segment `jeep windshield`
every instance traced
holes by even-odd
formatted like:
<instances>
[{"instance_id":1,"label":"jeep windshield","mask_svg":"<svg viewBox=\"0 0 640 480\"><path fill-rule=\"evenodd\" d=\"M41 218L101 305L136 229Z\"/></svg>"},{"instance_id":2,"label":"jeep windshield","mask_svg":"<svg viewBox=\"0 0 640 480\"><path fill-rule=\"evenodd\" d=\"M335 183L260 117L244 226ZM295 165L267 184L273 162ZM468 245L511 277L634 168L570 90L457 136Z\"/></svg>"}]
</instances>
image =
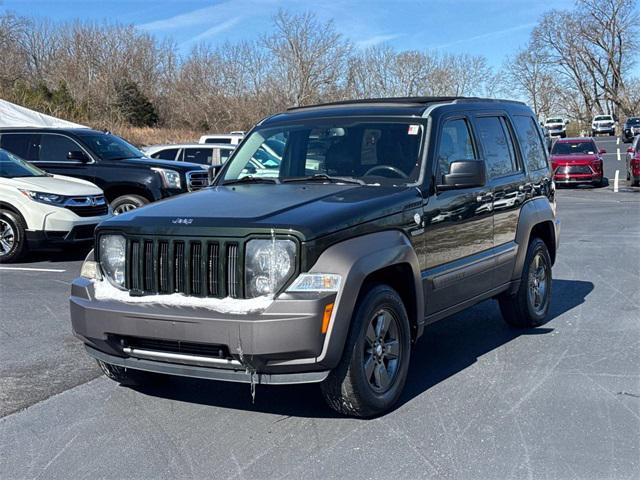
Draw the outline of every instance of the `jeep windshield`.
<instances>
[{"instance_id":1,"label":"jeep windshield","mask_svg":"<svg viewBox=\"0 0 640 480\"><path fill-rule=\"evenodd\" d=\"M144 153L118 136L108 133L93 133L79 134L80 137L90 150L100 158L104 160L119 160L131 158L140 158L144 157Z\"/></svg>"},{"instance_id":2,"label":"jeep windshield","mask_svg":"<svg viewBox=\"0 0 640 480\"><path fill-rule=\"evenodd\" d=\"M30 177L42 177L49 176L48 174L36 167L30 164L24 160L12 154L5 150L0 149L0 178L7 178Z\"/></svg>"},{"instance_id":3,"label":"jeep windshield","mask_svg":"<svg viewBox=\"0 0 640 480\"><path fill-rule=\"evenodd\" d=\"M406 122L355 122L350 119L261 128L254 130L238 149L223 172L221 184L232 184L244 177L254 179L276 179L281 182L314 183L375 184L392 186L414 183L418 180L421 164L420 157L423 129L421 124Z\"/></svg>"}]
</instances>

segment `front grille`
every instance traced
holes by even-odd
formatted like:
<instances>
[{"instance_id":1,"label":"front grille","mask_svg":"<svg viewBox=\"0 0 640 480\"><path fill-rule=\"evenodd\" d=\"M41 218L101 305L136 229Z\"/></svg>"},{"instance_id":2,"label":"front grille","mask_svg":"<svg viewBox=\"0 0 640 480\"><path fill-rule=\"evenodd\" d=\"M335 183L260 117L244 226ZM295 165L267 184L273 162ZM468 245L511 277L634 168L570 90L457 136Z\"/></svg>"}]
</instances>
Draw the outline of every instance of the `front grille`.
<instances>
[{"instance_id":1,"label":"front grille","mask_svg":"<svg viewBox=\"0 0 640 480\"><path fill-rule=\"evenodd\" d=\"M189 191L193 191L201 189L207 187L209 182L209 176L207 171L192 171L186 173L187 183L187 187Z\"/></svg>"},{"instance_id":2,"label":"front grille","mask_svg":"<svg viewBox=\"0 0 640 480\"><path fill-rule=\"evenodd\" d=\"M108 207L105 203L104 205L92 206L67 206L66 208L70 210L79 216L83 217L102 216L108 214Z\"/></svg>"},{"instance_id":3,"label":"front grille","mask_svg":"<svg viewBox=\"0 0 640 480\"><path fill-rule=\"evenodd\" d=\"M177 353L191 355L200 355L210 357L215 357L223 359L227 359L231 358L227 345L205 344L190 342L134 337L127 337L111 336L111 340L123 347L172 353Z\"/></svg>"},{"instance_id":4,"label":"front grille","mask_svg":"<svg viewBox=\"0 0 640 480\"><path fill-rule=\"evenodd\" d=\"M568 166L561 166L557 168L556 173L561 174L592 174L593 172L588 165L570 165Z\"/></svg>"},{"instance_id":5,"label":"front grille","mask_svg":"<svg viewBox=\"0 0 640 480\"><path fill-rule=\"evenodd\" d=\"M204 239L146 238L128 238L127 249L126 276L125 286L133 295L181 293L194 296L222 298L227 296L238 298L243 296L243 264L242 246L238 242L227 239Z\"/></svg>"}]
</instances>

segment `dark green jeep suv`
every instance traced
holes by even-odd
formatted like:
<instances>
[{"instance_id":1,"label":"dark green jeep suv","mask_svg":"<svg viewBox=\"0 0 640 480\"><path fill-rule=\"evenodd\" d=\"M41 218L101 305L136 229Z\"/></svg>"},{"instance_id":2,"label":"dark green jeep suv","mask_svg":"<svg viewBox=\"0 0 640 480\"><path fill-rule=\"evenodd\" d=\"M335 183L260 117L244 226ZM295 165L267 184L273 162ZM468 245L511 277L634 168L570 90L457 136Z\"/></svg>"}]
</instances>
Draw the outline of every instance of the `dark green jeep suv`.
<instances>
[{"instance_id":1,"label":"dark green jeep suv","mask_svg":"<svg viewBox=\"0 0 640 480\"><path fill-rule=\"evenodd\" d=\"M532 327L543 323L549 308L559 230L553 184L542 133L530 108L518 102L471 98L432 97L364 100L295 108L261 121L247 136L207 189L137 209L104 222L96 230L96 248L71 288L72 329L108 376L120 382L150 380L149 372L258 384L319 383L329 406L343 413L367 418L389 410L399 398L406 380L412 346L423 333L424 326L489 298L498 298L505 321L516 327Z\"/></svg>"}]
</instances>

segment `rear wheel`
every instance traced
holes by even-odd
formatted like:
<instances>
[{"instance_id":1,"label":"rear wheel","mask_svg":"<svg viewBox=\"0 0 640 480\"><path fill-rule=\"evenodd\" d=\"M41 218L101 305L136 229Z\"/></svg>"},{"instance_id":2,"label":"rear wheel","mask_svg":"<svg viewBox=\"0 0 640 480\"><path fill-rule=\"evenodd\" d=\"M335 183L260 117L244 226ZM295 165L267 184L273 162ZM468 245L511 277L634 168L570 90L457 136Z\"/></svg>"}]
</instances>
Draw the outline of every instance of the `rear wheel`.
<instances>
[{"instance_id":1,"label":"rear wheel","mask_svg":"<svg viewBox=\"0 0 640 480\"><path fill-rule=\"evenodd\" d=\"M13 212L6 210L0 210L0 263L6 263L16 261L23 255L26 249L25 226L21 217Z\"/></svg>"},{"instance_id":2,"label":"rear wheel","mask_svg":"<svg viewBox=\"0 0 640 480\"><path fill-rule=\"evenodd\" d=\"M370 289L358 303L340 363L321 385L324 398L330 407L342 414L360 417L371 417L385 412L395 404L401 395L406 379L410 356L410 329L408 317L403 302L396 291L385 285L378 285Z\"/></svg>"},{"instance_id":3,"label":"rear wheel","mask_svg":"<svg viewBox=\"0 0 640 480\"><path fill-rule=\"evenodd\" d=\"M533 238L529 244L519 287L515 294L504 294L499 297L499 304L504 320L509 324L516 327L525 328L540 326L545 319L550 305L552 281L551 261L546 244L539 238Z\"/></svg>"},{"instance_id":4,"label":"rear wheel","mask_svg":"<svg viewBox=\"0 0 640 480\"><path fill-rule=\"evenodd\" d=\"M137 195L122 195L111 202L111 205L114 215L118 215L130 211L134 209L139 208L149 203L149 200L141 196Z\"/></svg>"}]
</instances>

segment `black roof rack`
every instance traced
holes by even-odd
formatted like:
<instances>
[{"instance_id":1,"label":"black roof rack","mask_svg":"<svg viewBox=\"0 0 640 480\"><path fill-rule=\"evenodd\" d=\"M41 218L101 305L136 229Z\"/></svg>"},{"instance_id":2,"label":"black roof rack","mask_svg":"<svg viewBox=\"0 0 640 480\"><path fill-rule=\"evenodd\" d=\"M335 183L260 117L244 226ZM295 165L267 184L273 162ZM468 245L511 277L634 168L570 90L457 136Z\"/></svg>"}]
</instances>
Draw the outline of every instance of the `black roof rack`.
<instances>
[{"instance_id":1,"label":"black roof rack","mask_svg":"<svg viewBox=\"0 0 640 480\"><path fill-rule=\"evenodd\" d=\"M399 104L426 105L435 103L454 102L506 102L520 104L524 104L520 101L495 99L476 97L454 96L416 96L414 97L397 97L379 98L357 99L323 103L288 108L287 111L307 108L327 106L358 104L390 104L388 103Z\"/></svg>"}]
</instances>

